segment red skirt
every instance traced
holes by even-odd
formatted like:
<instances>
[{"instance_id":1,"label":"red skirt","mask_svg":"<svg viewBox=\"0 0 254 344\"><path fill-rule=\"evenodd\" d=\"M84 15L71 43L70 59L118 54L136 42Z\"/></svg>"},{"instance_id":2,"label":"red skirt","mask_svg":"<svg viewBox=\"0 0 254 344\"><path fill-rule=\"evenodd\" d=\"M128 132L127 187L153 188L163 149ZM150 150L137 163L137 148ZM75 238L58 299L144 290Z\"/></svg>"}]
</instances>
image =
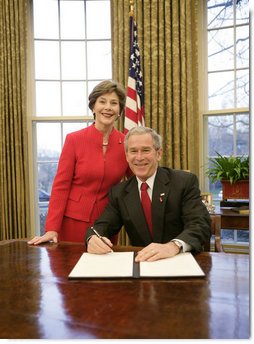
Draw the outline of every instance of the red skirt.
<instances>
[{"instance_id":1,"label":"red skirt","mask_svg":"<svg viewBox=\"0 0 254 344\"><path fill-rule=\"evenodd\" d=\"M64 216L60 232L58 234L58 240L61 241L80 242L84 243L86 233L89 227L91 227L99 216L98 212L97 212L96 208L95 208L91 217L91 221L90 222L86 222L71 218ZM111 240L114 245L115 243L116 245L118 236L117 235L109 239Z\"/></svg>"}]
</instances>

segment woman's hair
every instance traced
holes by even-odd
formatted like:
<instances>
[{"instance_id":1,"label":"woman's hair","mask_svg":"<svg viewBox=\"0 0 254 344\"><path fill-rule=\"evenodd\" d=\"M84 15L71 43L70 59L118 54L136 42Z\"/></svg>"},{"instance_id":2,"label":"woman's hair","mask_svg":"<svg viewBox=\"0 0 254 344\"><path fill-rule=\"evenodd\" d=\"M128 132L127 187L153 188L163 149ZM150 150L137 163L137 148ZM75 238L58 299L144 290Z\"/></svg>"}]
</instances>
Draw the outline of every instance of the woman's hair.
<instances>
[{"instance_id":1,"label":"woman's hair","mask_svg":"<svg viewBox=\"0 0 254 344\"><path fill-rule=\"evenodd\" d=\"M126 95L124 88L117 82L115 81L105 80L96 85L92 91L89 96L89 108L90 108L92 112L97 98L104 94L109 93L115 92L117 95L119 99L120 109L120 116L124 110L125 107Z\"/></svg>"},{"instance_id":2,"label":"woman's hair","mask_svg":"<svg viewBox=\"0 0 254 344\"><path fill-rule=\"evenodd\" d=\"M150 134L152 137L155 149L158 150L161 148L162 148L162 137L153 129L149 127L137 126L129 130L125 137L124 144L126 153L128 150L128 140L130 136L135 135L139 135Z\"/></svg>"}]
</instances>

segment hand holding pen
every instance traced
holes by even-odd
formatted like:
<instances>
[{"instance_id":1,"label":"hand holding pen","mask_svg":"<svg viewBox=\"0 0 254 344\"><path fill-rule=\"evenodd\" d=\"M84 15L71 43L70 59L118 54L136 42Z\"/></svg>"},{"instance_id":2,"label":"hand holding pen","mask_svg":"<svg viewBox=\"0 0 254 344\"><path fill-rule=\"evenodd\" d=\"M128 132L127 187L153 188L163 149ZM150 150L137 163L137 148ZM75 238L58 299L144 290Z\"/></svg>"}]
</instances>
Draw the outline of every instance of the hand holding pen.
<instances>
[{"instance_id":1,"label":"hand holding pen","mask_svg":"<svg viewBox=\"0 0 254 344\"><path fill-rule=\"evenodd\" d=\"M95 235L96 237L96 238L93 236L89 239L87 247L87 251L90 253L101 254L112 252L113 252L112 247L113 245L110 240L106 238L101 236L95 229L94 227L91 227L91 229ZM97 240L98 237L101 240Z\"/></svg>"}]
</instances>

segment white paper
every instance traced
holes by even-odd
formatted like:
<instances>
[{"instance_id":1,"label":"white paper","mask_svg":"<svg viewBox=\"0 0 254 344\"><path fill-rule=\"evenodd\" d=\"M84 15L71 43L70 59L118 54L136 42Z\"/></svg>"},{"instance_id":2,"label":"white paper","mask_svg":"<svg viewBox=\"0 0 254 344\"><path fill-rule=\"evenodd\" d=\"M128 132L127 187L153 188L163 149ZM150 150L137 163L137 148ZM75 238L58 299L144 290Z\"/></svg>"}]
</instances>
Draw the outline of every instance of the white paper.
<instances>
[{"instance_id":1,"label":"white paper","mask_svg":"<svg viewBox=\"0 0 254 344\"><path fill-rule=\"evenodd\" d=\"M133 277L133 266L134 252L113 252L107 254L99 255L97 254L83 253L79 260L69 275L69 278L85 278L92 277L96 278L107 277Z\"/></svg>"},{"instance_id":2,"label":"white paper","mask_svg":"<svg viewBox=\"0 0 254 344\"><path fill-rule=\"evenodd\" d=\"M196 276L204 276L204 273L190 252L181 253L173 257L168 258L159 260L152 262L140 262L140 277L173 277Z\"/></svg>"}]
</instances>

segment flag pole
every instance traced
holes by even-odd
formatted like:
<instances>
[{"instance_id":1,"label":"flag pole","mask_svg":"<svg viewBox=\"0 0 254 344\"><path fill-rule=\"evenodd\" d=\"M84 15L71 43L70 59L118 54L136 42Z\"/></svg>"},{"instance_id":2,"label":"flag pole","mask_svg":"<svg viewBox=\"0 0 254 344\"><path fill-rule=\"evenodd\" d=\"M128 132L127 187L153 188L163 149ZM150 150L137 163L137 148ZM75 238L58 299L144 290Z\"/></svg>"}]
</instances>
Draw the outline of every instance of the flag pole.
<instances>
[{"instance_id":1,"label":"flag pole","mask_svg":"<svg viewBox=\"0 0 254 344\"><path fill-rule=\"evenodd\" d=\"M129 7L130 11L129 9L130 26L130 50L132 49L133 41L133 28L134 12L134 0L129 0Z\"/></svg>"},{"instance_id":2,"label":"flag pole","mask_svg":"<svg viewBox=\"0 0 254 344\"><path fill-rule=\"evenodd\" d=\"M144 116L144 104L143 85L141 68L139 47L138 45L137 28L136 23L134 17L134 0L129 0L129 5L130 37L130 54L128 78L127 88L125 113L124 126L124 133L126 134L132 127L136 126L145 125Z\"/></svg>"},{"instance_id":3,"label":"flag pole","mask_svg":"<svg viewBox=\"0 0 254 344\"><path fill-rule=\"evenodd\" d=\"M133 18L134 14L134 0L130 0L129 3L130 8L129 15L130 16L132 16Z\"/></svg>"}]
</instances>

